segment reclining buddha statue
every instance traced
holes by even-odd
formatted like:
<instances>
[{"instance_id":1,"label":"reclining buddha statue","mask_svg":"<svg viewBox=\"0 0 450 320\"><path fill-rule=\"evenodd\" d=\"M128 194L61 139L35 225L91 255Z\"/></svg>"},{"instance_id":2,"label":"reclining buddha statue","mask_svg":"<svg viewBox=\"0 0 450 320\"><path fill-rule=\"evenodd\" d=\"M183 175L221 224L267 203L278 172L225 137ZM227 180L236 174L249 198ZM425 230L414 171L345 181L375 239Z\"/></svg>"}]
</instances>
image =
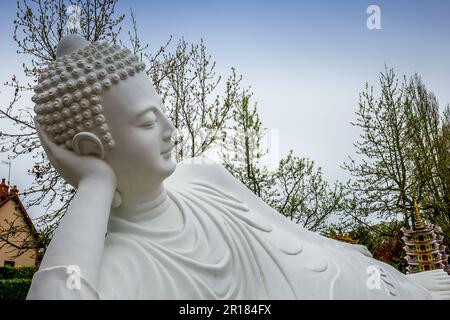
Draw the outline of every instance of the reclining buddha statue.
<instances>
[{"instance_id":1,"label":"reclining buddha statue","mask_svg":"<svg viewBox=\"0 0 450 320\"><path fill-rule=\"evenodd\" d=\"M67 182L76 188L76 192L48 247L28 293L27 299L450 299L450 277L442 270L427 271L416 275L404 275L389 265L374 259L366 248L330 239L305 229L287 219L262 201L219 164L203 158L196 158L176 164L172 157L174 126L166 115L162 101L146 73L144 64L126 48L108 43L90 43L79 36L69 35L62 39L57 48L57 58L41 73L32 99L35 104L35 124L43 147L52 165Z\"/></svg>"}]
</instances>

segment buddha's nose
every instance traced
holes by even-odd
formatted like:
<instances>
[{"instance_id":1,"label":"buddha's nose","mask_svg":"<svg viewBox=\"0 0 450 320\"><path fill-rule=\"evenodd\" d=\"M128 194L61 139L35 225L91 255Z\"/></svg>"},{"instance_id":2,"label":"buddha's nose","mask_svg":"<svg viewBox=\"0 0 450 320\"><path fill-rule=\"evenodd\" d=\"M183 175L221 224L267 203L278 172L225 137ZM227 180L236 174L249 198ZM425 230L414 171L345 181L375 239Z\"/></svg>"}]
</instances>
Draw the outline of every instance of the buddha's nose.
<instances>
[{"instance_id":1,"label":"buddha's nose","mask_svg":"<svg viewBox=\"0 0 450 320\"><path fill-rule=\"evenodd\" d=\"M164 119L165 118L166 125L162 134L162 136L163 140L168 141L172 139L175 135L176 133L176 129L175 127L170 120L165 115Z\"/></svg>"},{"instance_id":2,"label":"buddha's nose","mask_svg":"<svg viewBox=\"0 0 450 320\"><path fill-rule=\"evenodd\" d=\"M163 140L168 141L172 139L175 134L176 130L167 130L165 131L164 131L162 136L163 138Z\"/></svg>"}]
</instances>

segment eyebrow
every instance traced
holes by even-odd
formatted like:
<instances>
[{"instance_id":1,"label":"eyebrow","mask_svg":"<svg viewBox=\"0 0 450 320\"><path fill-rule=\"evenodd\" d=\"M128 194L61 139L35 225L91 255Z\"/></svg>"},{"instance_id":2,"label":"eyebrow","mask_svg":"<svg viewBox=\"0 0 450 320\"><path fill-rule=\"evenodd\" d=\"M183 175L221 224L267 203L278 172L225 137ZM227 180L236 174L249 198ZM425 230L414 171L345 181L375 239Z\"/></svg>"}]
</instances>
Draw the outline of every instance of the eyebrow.
<instances>
[{"instance_id":1,"label":"eyebrow","mask_svg":"<svg viewBox=\"0 0 450 320\"><path fill-rule=\"evenodd\" d=\"M153 106L148 107L142 111L141 111L135 115L135 119L139 119L140 118L147 113L151 111L154 112L160 108L158 108L156 107L152 105Z\"/></svg>"},{"instance_id":2,"label":"eyebrow","mask_svg":"<svg viewBox=\"0 0 450 320\"><path fill-rule=\"evenodd\" d=\"M155 112L156 111L162 112L163 114L167 112L167 109L161 99L160 101L160 108L154 105L153 104L141 111L137 113L134 117L135 120L137 120L147 113L151 111Z\"/></svg>"}]
</instances>

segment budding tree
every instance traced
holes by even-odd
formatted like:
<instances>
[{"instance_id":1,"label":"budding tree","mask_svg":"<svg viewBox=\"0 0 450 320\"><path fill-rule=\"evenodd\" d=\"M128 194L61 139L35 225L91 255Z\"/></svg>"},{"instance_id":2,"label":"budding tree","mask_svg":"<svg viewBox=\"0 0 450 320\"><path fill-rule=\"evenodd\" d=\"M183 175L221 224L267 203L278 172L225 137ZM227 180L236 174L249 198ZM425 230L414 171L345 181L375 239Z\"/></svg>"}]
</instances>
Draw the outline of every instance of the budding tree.
<instances>
[{"instance_id":1,"label":"budding tree","mask_svg":"<svg viewBox=\"0 0 450 320\"><path fill-rule=\"evenodd\" d=\"M375 218L384 221L402 220L405 226L411 225L414 208L414 199L417 200L427 219L441 226L446 234L450 235L449 159L450 155L448 132L448 108L442 115L439 111L439 105L435 97L425 86L417 75L408 80L404 78L400 81L395 75L394 70L386 68L385 72L380 74L380 96L375 98L373 87L366 86L365 90L361 93L357 118L353 125L361 129L361 138L355 144L356 152L360 159L351 158L343 167L354 176L349 191L353 195L348 208L349 215L358 224L365 223L368 227Z\"/></svg>"}]
</instances>

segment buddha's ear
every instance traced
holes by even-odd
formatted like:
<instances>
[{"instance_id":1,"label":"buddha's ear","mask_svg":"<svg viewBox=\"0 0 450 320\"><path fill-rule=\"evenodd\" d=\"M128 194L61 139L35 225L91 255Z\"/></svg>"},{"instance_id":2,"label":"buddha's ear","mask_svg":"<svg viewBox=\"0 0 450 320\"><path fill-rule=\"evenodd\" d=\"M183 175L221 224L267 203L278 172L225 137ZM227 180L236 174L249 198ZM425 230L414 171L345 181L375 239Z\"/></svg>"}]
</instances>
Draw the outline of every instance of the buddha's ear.
<instances>
[{"instance_id":1,"label":"buddha's ear","mask_svg":"<svg viewBox=\"0 0 450 320\"><path fill-rule=\"evenodd\" d=\"M95 134L88 132L80 132L73 137L72 142L73 149L76 154L82 156L86 155L95 156L103 160L105 154L105 150L103 145L99 138Z\"/></svg>"}]
</instances>

